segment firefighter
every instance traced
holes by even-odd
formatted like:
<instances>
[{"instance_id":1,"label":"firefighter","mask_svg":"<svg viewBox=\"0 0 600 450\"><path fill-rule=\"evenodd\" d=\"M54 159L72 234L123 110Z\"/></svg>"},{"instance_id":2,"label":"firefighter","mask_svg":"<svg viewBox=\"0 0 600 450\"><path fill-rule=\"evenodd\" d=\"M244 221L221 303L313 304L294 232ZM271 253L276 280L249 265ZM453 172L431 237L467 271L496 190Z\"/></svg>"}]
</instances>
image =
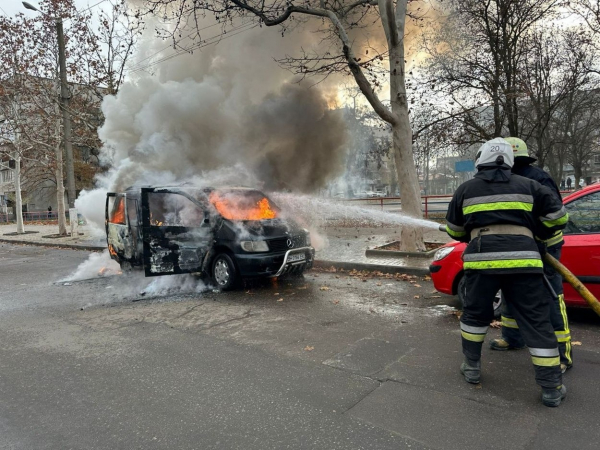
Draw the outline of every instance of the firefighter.
<instances>
[{"instance_id":1,"label":"firefighter","mask_svg":"<svg viewBox=\"0 0 600 450\"><path fill-rule=\"evenodd\" d=\"M561 362L561 369L563 373L572 366L572 351L570 331L564 298L562 278L550 265L544 263L544 273L554 292L550 315L558 342ZM512 145L514 158L513 173L536 181L550 189L558 200L562 202L562 198L556 184L549 174L540 168L530 165L537 160L529 155L526 143L519 138L509 137L504 139ZM502 306L502 338L491 340L490 348L501 351L524 348L524 343L513 315L507 305ZM562 248L564 243L562 230L558 230L553 236L543 242L548 253L559 261Z\"/></svg>"},{"instance_id":2,"label":"firefighter","mask_svg":"<svg viewBox=\"0 0 600 450\"><path fill-rule=\"evenodd\" d=\"M455 193L448 208L446 230L452 238L468 243L463 255L465 276L464 308L460 323L464 361L459 369L468 383L480 383L481 351L488 327L494 316L493 303L497 291L501 289L519 327L524 340L529 349L534 367L536 381L542 388L542 403L547 406L559 406L567 391L562 382L558 345L550 319L551 292L544 283L541 255L533 234L546 239L565 226L568 216L563 206L547 188L532 180L511 173L514 162L512 146L502 138L496 138L481 145L476 162L477 172L473 179L462 184Z\"/></svg>"}]
</instances>

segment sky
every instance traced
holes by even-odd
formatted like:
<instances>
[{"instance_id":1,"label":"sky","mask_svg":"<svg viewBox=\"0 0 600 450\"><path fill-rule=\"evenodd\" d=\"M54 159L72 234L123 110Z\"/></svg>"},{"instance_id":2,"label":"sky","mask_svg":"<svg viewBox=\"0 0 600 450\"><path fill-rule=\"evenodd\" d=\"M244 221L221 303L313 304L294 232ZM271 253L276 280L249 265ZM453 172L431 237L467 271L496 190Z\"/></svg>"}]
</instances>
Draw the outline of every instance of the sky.
<instances>
[{"instance_id":1,"label":"sky","mask_svg":"<svg viewBox=\"0 0 600 450\"><path fill-rule=\"evenodd\" d=\"M21 0L3 0L0 3L0 14L8 15L12 17L18 13L23 12L28 15L39 14L34 11L26 10L23 6ZM102 7L109 4L111 0L74 0L78 10L82 10L101 2L101 3L93 7L94 9ZM34 6L38 6L39 2L35 0L28 0Z\"/></svg>"}]
</instances>

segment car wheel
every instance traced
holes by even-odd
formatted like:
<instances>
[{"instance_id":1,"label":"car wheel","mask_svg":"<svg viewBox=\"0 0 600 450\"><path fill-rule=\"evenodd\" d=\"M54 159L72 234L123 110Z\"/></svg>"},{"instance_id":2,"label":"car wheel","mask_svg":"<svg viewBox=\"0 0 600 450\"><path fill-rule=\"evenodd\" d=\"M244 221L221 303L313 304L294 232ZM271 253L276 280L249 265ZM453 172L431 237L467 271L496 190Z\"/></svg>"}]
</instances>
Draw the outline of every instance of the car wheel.
<instances>
[{"instance_id":1,"label":"car wheel","mask_svg":"<svg viewBox=\"0 0 600 450\"><path fill-rule=\"evenodd\" d=\"M217 288L223 290L229 290L235 288L239 282L237 270L233 261L230 256L225 253L220 253L214 259L212 265L212 279Z\"/></svg>"},{"instance_id":2,"label":"car wheel","mask_svg":"<svg viewBox=\"0 0 600 450\"><path fill-rule=\"evenodd\" d=\"M498 319L501 315L501 308L502 302L501 291L498 291L496 295L493 303L494 309L494 318ZM464 275L459 282L457 290L457 294L462 305L464 305L464 300L466 291L465 280Z\"/></svg>"}]
</instances>

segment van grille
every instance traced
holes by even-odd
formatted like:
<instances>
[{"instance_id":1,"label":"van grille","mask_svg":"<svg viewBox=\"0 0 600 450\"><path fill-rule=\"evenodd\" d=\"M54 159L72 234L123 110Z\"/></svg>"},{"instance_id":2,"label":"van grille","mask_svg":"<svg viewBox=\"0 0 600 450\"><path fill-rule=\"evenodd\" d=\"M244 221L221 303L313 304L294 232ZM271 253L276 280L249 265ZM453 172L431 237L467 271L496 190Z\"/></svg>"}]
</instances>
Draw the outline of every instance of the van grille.
<instances>
[{"instance_id":1,"label":"van grille","mask_svg":"<svg viewBox=\"0 0 600 450\"><path fill-rule=\"evenodd\" d=\"M294 248L298 248L306 246L306 237L303 235L299 235L295 236L292 236L288 238L280 238L268 240L269 249L273 252L280 252L289 250ZM292 242L292 247L289 247L287 242L290 238Z\"/></svg>"}]
</instances>

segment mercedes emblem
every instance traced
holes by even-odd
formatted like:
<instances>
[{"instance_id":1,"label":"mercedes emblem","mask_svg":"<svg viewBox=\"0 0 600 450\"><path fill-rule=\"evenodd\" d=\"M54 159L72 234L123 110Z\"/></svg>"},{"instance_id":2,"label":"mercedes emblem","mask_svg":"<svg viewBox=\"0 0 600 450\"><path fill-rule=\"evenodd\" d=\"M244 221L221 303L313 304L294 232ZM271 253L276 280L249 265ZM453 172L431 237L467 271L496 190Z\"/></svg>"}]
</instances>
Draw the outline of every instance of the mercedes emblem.
<instances>
[{"instance_id":1,"label":"mercedes emblem","mask_svg":"<svg viewBox=\"0 0 600 450\"><path fill-rule=\"evenodd\" d=\"M292 239L288 238L286 243L287 243L288 248L292 248L294 244L293 243Z\"/></svg>"}]
</instances>

